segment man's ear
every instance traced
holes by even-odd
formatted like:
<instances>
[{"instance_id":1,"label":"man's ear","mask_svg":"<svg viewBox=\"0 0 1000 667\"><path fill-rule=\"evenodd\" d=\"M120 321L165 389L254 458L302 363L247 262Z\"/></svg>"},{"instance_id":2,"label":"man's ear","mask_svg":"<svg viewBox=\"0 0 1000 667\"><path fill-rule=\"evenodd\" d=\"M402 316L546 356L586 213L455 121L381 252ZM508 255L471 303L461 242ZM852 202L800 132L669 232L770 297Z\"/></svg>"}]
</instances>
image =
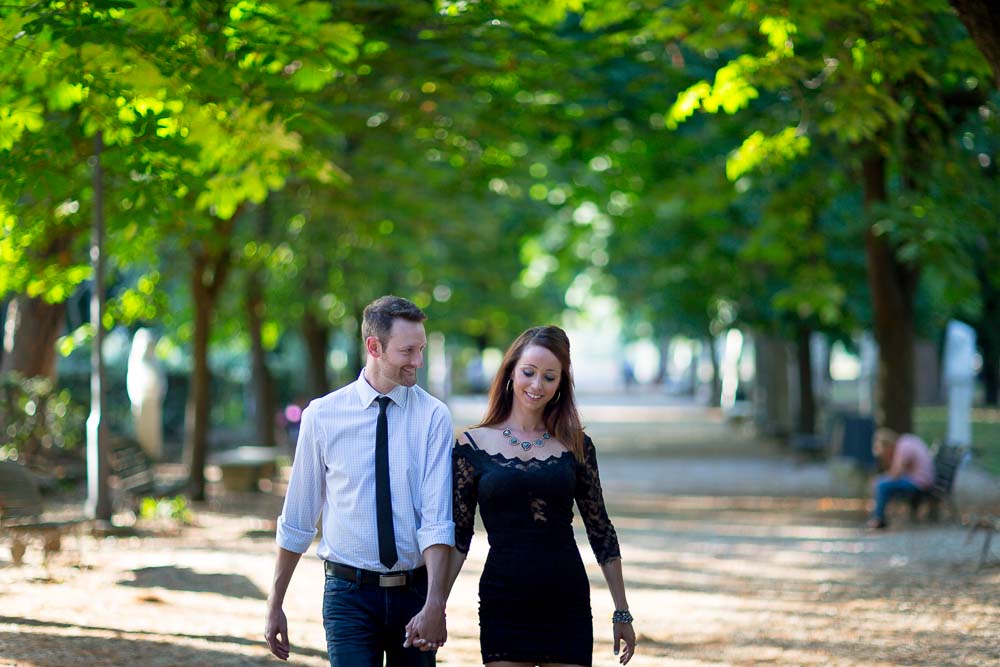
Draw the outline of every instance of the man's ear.
<instances>
[{"instance_id":1,"label":"man's ear","mask_svg":"<svg viewBox=\"0 0 1000 667\"><path fill-rule=\"evenodd\" d=\"M380 358L382 350L381 344L378 338L374 336L370 336L365 339L366 350L369 356L373 358Z\"/></svg>"}]
</instances>

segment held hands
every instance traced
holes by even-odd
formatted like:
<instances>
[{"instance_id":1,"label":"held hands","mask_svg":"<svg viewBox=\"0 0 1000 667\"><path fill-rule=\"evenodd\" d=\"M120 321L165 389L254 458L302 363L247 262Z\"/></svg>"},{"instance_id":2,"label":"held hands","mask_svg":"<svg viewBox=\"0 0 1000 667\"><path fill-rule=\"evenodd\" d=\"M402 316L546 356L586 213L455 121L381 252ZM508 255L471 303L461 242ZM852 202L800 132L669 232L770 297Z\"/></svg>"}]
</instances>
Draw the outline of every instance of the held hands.
<instances>
[{"instance_id":1,"label":"held hands","mask_svg":"<svg viewBox=\"0 0 1000 667\"><path fill-rule=\"evenodd\" d=\"M444 645L447 639L446 619L444 606L427 603L421 610L406 626L406 634L403 646L407 648L411 646L417 647L422 651L433 651Z\"/></svg>"},{"instance_id":2,"label":"held hands","mask_svg":"<svg viewBox=\"0 0 1000 667\"><path fill-rule=\"evenodd\" d=\"M280 607L272 608L269 606L265 629L265 637L271 653L281 660L288 660L290 653L290 645L288 640L286 616Z\"/></svg>"},{"instance_id":3,"label":"held hands","mask_svg":"<svg viewBox=\"0 0 1000 667\"><path fill-rule=\"evenodd\" d=\"M613 632L614 636L613 640L614 652L616 656L620 654L619 662L623 665L628 663L634 655L636 641L634 629L631 623L619 622L613 623ZM624 650L620 650L622 640L625 644Z\"/></svg>"}]
</instances>

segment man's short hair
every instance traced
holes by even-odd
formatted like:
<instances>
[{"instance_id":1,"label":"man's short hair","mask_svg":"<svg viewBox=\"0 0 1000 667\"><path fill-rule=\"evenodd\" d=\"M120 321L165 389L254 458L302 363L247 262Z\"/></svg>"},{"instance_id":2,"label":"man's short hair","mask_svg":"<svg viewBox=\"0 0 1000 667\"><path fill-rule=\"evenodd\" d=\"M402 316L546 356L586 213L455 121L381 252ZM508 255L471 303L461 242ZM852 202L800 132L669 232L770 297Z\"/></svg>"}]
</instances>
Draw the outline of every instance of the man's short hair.
<instances>
[{"instance_id":1,"label":"man's short hair","mask_svg":"<svg viewBox=\"0 0 1000 667\"><path fill-rule=\"evenodd\" d=\"M383 346L387 343L394 319L401 318L413 322L420 323L427 319L426 314L412 302L404 298L392 295L386 295L377 299L366 306L363 313L362 330L363 341L373 336L377 338Z\"/></svg>"}]
</instances>

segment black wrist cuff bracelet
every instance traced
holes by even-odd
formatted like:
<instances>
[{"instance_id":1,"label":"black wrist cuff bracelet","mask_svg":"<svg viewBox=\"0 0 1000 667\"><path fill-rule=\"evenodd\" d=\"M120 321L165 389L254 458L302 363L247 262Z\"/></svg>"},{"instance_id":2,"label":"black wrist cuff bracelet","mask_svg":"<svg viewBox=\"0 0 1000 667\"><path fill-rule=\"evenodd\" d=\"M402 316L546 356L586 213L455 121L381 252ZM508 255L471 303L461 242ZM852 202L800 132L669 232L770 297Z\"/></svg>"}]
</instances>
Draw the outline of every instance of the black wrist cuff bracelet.
<instances>
[{"instance_id":1,"label":"black wrist cuff bracelet","mask_svg":"<svg viewBox=\"0 0 1000 667\"><path fill-rule=\"evenodd\" d=\"M612 616L612 623L633 623L633 617L628 610L615 610Z\"/></svg>"}]
</instances>

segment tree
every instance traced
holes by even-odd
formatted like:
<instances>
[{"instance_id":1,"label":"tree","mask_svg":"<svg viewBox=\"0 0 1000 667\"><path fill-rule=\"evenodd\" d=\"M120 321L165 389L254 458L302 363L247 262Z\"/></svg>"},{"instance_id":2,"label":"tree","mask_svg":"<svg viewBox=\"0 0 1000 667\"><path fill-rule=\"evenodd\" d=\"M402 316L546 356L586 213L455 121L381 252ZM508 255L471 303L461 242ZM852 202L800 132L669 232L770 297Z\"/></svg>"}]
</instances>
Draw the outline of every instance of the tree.
<instances>
[{"instance_id":1,"label":"tree","mask_svg":"<svg viewBox=\"0 0 1000 667\"><path fill-rule=\"evenodd\" d=\"M354 58L360 37L352 26L332 20L329 8L317 3L286 2L249 8L238 3L195 11L158 9L157 18L187 37L188 48L178 55L170 42L163 42L159 56L171 72L195 73L192 104L172 117L172 133L198 149L197 159L180 160L174 180L179 189L181 209L186 219L173 219L167 226L167 233L175 235L191 257L190 280L193 313L192 346L193 366L190 386L186 459L191 469L190 493L194 500L204 499L204 477L210 409L208 353L213 316L234 260L231 244L237 218L249 202L260 204L266 200L271 189L281 188L302 148L301 136L289 128L278 108L302 108L300 98L329 84L337 74L341 64Z\"/></svg>"},{"instance_id":2,"label":"tree","mask_svg":"<svg viewBox=\"0 0 1000 667\"><path fill-rule=\"evenodd\" d=\"M995 87L1000 90L1000 8L990 0L949 0L973 39L992 69Z\"/></svg>"},{"instance_id":3,"label":"tree","mask_svg":"<svg viewBox=\"0 0 1000 667\"><path fill-rule=\"evenodd\" d=\"M109 218L110 233L147 241L147 252L164 238L179 242L191 259L191 289L194 317L193 415L188 450L194 499L204 495L203 470L208 413L207 349L213 310L230 267L229 237L237 214L246 201L262 202L270 189L282 186L292 157L303 151L298 137L276 110L274 99L286 99L290 111L304 107L300 99L330 83L339 73L338 65L354 57L359 36L352 26L330 20L330 9L321 4L289 1L249 6L239 3L169 9L152 2L107 8L77 7L70 13L57 4L35 3L5 8L5 36L18 56L3 72L15 85L6 89L2 148L24 150L24 159L12 162L13 182L24 188L5 195L5 211L16 205L18 221L36 201L52 210L52 199L26 197L27 188L39 188L30 178L32 150L25 137L54 127L37 100L39 86L52 76L48 102L53 112L63 111L68 132L44 132L47 142L81 141L101 130L109 147L126 147L130 150L109 150L108 175L133 184L133 191L116 193L132 219ZM15 248L35 247L56 224L43 222L30 226L18 225L21 238L33 237ZM64 299L71 284L88 274L47 265ZM18 63L47 50L53 52L34 69L18 67ZM68 169L81 169L86 160L63 150ZM67 178L52 178L56 189L73 189ZM137 232L135 220L145 215L147 233ZM58 152L53 148L42 159L53 159ZM317 172L330 162L319 158Z\"/></svg>"},{"instance_id":4,"label":"tree","mask_svg":"<svg viewBox=\"0 0 1000 667\"><path fill-rule=\"evenodd\" d=\"M696 110L735 112L752 105L763 89L785 96L798 112L797 122L774 134L752 133L733 156L752 155L790 160L810 149L803 137L829 137L857 157L844 166L859 173L870 224L864 235L875 333L880 345L878 420L903 432L912 428L914 303L920 267L916 257L900 252L908 240L887 232L887 221L899 216L897 188L890 188L889 175L899 173L903 184L912 174L916 145L903 157L898 151L898 130L920 127L922 114L936 114L940 96L983 71L983 62L970 53L971 43L955 30L955 22L942 2L915 6L905 3L882 3L859 6L855 3L794 4L777 10L769 6L709 2L696 16L686 7L662 9L645 27L652 35L679 40L691 50L709 50L727 55L712 80L705 79L682 92L668 114L668 125L682 122Z\"/></svg>"}]
</instances>

